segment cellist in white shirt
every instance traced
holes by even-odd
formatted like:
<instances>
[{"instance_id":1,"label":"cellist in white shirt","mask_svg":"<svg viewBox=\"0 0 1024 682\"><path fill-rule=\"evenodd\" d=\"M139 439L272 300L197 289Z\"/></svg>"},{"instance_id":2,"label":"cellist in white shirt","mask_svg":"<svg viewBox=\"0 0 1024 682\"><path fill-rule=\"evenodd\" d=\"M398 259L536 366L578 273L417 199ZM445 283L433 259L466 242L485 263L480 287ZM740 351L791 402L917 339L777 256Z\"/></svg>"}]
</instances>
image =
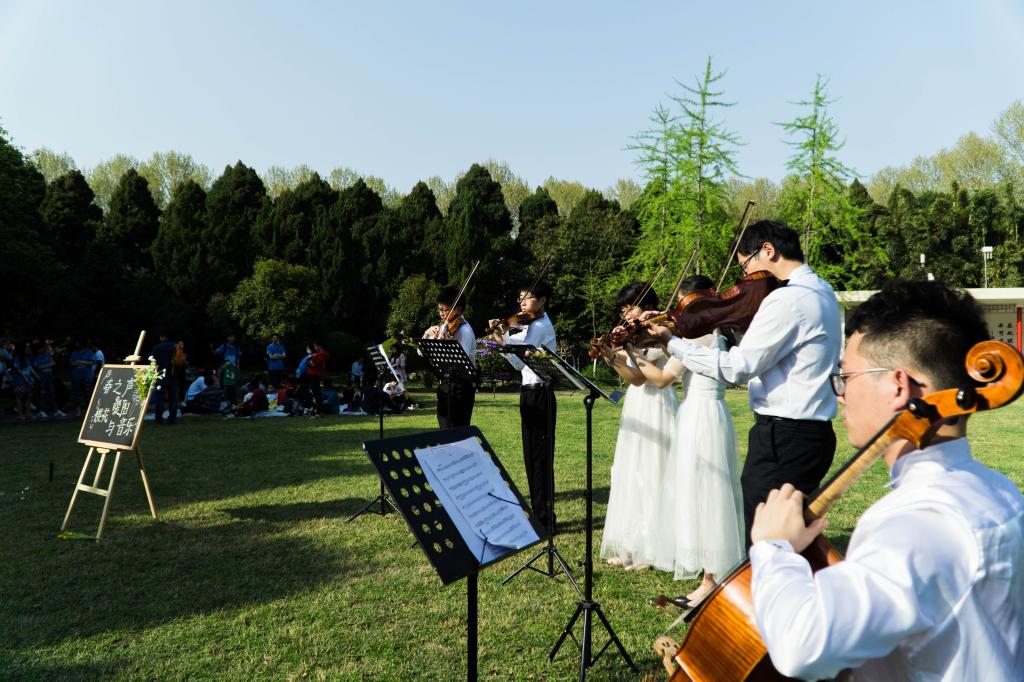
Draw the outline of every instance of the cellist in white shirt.
<instances>
[{"instance_id":1,"label":"cellist in white shirt","mask_svg":"<svg viewBox=\"0 0 1024 682\"><path fill-rule=\"evenodd\" d=\"M752 593L757 624L774 666L783 674L811 681L831 677L848 668L856 680L1024 681L1024 498L1013 482L973 458L966 434L966 416L942 425L929 446L919 450L899 439L884 453L892 490L863 514L852 535L845 560L814 573L800 553L825 527L824 518L805 525L802 494L788 484L770 493L766 502L757 506L752 531ZM860 448L913 398L969 383L963 362L968 348L989 337L981 310L968 293L950 290L938 282L892 282L858 308L846 326L848 339L841 367L831 382L842 406L850 442Z\"/></svg>"}]
</instances>

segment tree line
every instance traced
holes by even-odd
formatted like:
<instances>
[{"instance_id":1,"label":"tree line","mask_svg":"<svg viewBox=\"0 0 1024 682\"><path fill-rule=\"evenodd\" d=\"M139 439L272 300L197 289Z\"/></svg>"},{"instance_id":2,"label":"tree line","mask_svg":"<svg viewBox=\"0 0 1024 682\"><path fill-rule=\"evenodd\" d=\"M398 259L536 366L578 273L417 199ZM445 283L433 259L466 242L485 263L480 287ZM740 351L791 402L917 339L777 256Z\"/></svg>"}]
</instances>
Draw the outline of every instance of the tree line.
<instances>
[{"instance_id":1,"label":"tree line","mask_svg":"<svg viewBox=\"0 0 1024 682\"><path fill-rule=\"evenodd\" d=\"M993 137L966 136L953 148L900 169L885 169L864 183L839 158L843 144L829 112L828 80L820 76L792 120L779 126L794 150L782 183L742 177L734 156L741 139L723 124L729 103L710 58L691 84L681 84L630 142L643 182L623 180L604 192L553 178L533 190L500 161L475 164L451 183L428 177L403 195L381 180L338 168L325 179L309 168L272 169L262 176L239 160L216 177L183 153L158 154L145 163L119 156L84 175L69 157L44 149L25 155L0 128L0 256L7 286L1 331L7 337L89 338L128 351L138 329L164 328L200 347L234 330L260 344L274 331L293 339L318 337L344 357L366 343L405 331L417 336L433 319L433 298L440 286L460 284L475 260L482 261L470 289L467 313L479 331L487 318L508 316L515 308L517 286L534 278L542 261L551 258L552 310L564 351L579 353L589 338L614 321L613 294L626 281L645 278L664 259L676 272L695 249L699 271L718 274L746 200L757 199L753 217L779 217L800 231L810 263L838 289L874 289L893 276L924 277L927 272L956 287L982 285L982 246L994 247L988 270L989 286L1020 286L1024 276L1020 244L1024 155L1024 107L1015 102L993 126ZM671 275L656 288L666 291Z\"/></svg>"}]
</instances>

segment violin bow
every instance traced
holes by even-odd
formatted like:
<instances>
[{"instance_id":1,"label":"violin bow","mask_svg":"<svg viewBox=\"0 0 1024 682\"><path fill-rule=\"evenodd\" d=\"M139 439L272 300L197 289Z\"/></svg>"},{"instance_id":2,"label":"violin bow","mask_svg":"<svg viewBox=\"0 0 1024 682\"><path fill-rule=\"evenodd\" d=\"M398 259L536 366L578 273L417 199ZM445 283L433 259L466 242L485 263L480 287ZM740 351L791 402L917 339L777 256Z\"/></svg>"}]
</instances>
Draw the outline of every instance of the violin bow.
<instances>
[{"instance_id":1,"label":"violin bow","mask_svg":"<svg viewBox=\"0 0 1024 682\"><path fill-rule=\"evenodd\" d=\"M454 311L457 307L470 282L474 275L481 261L478 259L473 264L471 270L459 291L454 302L451 306L450 311Z\"/></svg>"},{"instance_id":2,"label":"violin bow","mask_svg":"<svg viewBox=\"0 0 1024 682\"><path fill-rule=\"evenodd\" d=\"M740 221L730 254L726 260L720 275L716 283L715 290L718 291L721 287L725 277L737 253L740 241L746 229L749 218L749 210L757 203L753 200L748 200Z\"/></svg>"},{"instance_id":3,"label":"violin bow","mask_svg":"<svg viewBox=\"0 0 1024 682\"><path fill-rule=\"evenodd\" d=\"M673 301L679 293L683 282L695 260L699 250L698 247L694 247L686 264L680 274L674 287L671 292L664 308L667 309L673 305Z\"/></svg>"},{"instance_id":4,"label":"violin bow","mask_svg":"<svg viewBox=\"0 0 1024 682\"><path fill-rule=\"evenodd\" d=\"M663 259L651 277L627 309L627 312L638 305L651 289L657 280L667 268L667 260ZM591 342L599 344L603 343L609 334L604 334ZM623 313L615 327L619 327L626 322L626 313Z\"/></svg>"},{"instance_id":5,"label":"violin bow","mask_svg":"<svg viewBox=\"0 0 1024 682\"><path fill-rule=\"evenodd\" d=\"M520 305L525 298L533 293L533 289L537 286L543 276L553 260L555 254L550 252L533 282L531 284L529 288L524 291L519 300L517 305Z\"/></svg>"}]
</instances>

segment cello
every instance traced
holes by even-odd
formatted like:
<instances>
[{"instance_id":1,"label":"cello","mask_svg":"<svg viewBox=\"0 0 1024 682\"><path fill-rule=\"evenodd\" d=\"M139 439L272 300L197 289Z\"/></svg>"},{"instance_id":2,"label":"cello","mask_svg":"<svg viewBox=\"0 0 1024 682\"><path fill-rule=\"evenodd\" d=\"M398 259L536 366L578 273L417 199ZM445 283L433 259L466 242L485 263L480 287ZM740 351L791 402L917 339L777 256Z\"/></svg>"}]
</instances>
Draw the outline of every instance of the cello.
<instances>
[{"instance_id":1,"label":"cello","mask_svg":"<svg viewBox=\"0 0 1024 682\"><path fill-rule=\"evenodd\" d=\"M967 352L965 363L970 378L983 385L943 390L909 401L905 409L896 415L827 482L809 498L804 514L807 523L824 516L835 503L895 441L904 440L920 449L928 445L938 428L947 420L980 411L999 408L1012 402L1024 392L1024 360L1014 348L1002 342L989 340L978 343ZM756 625L751 589L752 570L749 560L743 560L685 618L691 625L674 658L677 668L670 682L688 682L787 679L774 669ZM802 553L815 572L843 559L820 534ZM723 643L727 643L728 651L723 651Z\"/></svg>"}]
</instances>

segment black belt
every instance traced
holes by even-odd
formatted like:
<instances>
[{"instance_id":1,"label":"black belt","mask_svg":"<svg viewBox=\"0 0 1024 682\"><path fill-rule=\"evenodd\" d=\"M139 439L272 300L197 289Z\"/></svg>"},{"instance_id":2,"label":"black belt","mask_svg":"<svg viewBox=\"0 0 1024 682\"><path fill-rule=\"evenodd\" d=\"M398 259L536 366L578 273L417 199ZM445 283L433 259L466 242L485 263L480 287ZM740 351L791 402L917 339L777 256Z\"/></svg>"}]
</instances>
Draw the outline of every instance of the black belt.
<instances>
[{"instance_id":1,"label":"black belt","mask_svg":"<svg viewBox=\"0 0 1024 682\"><path fill-rule=\"evenodd\" d=\"M540 390L550 388L546 384L540 383L542 384L531 384L527 385L525 384L521 385L521 391L529 391Z\"/></svg>"},{"instance_id":2,"label":"black belt","mask_svg":"<svg viewBox=\"0 0 1024 682\"><path fill-rule=\"evenodd\" d=\"M774 422L784 422L796 424L819 425L830 424L830 421L822 420L799 419L789 418L771 415L764 415L754 412L756 424L765 425Z\"/></svg>"}]
</instances>

